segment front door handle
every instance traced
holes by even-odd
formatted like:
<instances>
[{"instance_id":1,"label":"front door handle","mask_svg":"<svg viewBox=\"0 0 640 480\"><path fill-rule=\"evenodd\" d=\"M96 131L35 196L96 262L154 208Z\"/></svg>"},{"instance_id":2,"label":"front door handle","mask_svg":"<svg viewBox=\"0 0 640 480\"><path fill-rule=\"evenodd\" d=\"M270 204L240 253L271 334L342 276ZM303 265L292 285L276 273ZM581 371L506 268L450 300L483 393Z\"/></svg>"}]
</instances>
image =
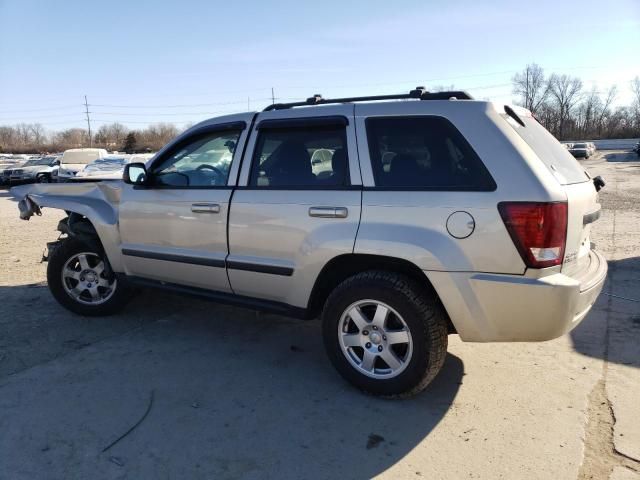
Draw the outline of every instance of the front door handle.
<instances>
[{"instance_id":1,"label":"front door handle","mask_svg":"<svg viewBox=\"0 0 640 480\"><path fill-rule=\"evenodd\" d=\"M211 213L216 214L220 212L220 205L213 203L195 203L191 205L191 211L195 213Z\"/></svg>"},{"instance_id":2,"label":"front door handle","mask_svg":"<svg viewBox=\"0 0 640 480\"><path fill-rule=\"evenodd\" d=\"M348 215L348 209L345 207L335 207L315 206L309 208L309 216L313 217L328 218L346 218Z\"/></svg>"}]
</instances>

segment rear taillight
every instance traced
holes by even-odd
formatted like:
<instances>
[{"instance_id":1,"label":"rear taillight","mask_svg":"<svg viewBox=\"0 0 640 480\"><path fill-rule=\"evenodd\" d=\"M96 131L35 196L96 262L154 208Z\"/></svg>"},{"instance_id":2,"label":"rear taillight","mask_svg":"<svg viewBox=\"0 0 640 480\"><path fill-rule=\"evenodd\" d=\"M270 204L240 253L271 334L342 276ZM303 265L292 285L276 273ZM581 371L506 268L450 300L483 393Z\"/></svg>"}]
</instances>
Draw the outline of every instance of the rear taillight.
<instances>
[{"instance_id":1,"label":"rear taillight","mask_svg":"<svg viewBox=\"0 0 640 480\"><path fill-rule=\"evenodd\" d=\"M562 264L565 250L568 212L567 203L557 202L550 203L532 202L501 202L497 206L508 231L526 266L532 268L543 268Z\"/></svg>"}]
</instances>

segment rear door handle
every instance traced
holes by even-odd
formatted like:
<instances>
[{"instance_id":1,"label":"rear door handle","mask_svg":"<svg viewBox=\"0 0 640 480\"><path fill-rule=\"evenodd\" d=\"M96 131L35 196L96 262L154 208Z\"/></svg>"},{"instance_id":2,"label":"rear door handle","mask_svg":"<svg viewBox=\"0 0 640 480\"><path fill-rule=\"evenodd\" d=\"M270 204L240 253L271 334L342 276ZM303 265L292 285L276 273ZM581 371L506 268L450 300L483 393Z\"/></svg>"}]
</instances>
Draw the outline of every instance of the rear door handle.
<instances>
[{"instance_id":1,"label":"rear door handle","mask_svg":"<svg viewBox=\"0 0 640 480\"><path fill-rule=\"evenodd\" d=\"M315 206L309 208L309 216L313 217L328 218L346 218L348 215L348 209L345 207L335 207Z\"/></svg>"},{"instance_id":2,"label":"rear door handle","mask_svg":"<svg viewBox=\"0 0 640 480\"><path fill-rule=\"evenodd\" d=\"M195 203L191 205L191 211L195 213L209 213L216 214L220 212L220 205L213 203Z\"/></svg>"}]
</instances>

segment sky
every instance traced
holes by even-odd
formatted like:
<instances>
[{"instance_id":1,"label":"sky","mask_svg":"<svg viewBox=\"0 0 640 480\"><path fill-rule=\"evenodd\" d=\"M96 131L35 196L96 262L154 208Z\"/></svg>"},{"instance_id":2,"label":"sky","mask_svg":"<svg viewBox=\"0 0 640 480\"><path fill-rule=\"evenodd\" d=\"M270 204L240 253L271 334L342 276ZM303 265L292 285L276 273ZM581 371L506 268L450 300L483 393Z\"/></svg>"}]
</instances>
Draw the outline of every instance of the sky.
<instances>
[{"instance_id":1,"label":"sky","mask_svg":"<svg viewBox=\"0 0 640 480\"><path fill-rule=\"evenodd\" d=\"M272 88L277 101L294 101L319 93L325 97L350 96L405 92L419 84L430 88L449 86L469 91L475 98L513 102L511 78L529 63L539 63L548 75L553 72L581 77L587 89L606 90L615 83L619 89L617 104L631 103L630 80L640 73L640 0L537 0L533 1L475 0L390 0L256 1L174 0L97 2L69 0L62 1L0 0L0 125L37 122L52 130L86 126L83 101L86 94L93 128L116 121L137 129L156 122L172 122L179 126L228 113L260 109L271 103Z\"/></svg>"}]
</instances>

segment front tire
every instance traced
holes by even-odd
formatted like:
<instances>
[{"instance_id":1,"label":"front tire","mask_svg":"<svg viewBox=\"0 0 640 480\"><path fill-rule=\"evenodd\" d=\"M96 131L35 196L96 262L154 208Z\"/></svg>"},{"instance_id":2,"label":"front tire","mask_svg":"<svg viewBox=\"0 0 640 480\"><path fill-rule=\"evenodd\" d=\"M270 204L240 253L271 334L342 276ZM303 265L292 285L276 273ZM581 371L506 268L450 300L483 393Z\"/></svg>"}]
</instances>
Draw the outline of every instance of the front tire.
<instances>
[{"instance_id":1,"label":"front tire","mask_svg":"<svg viewBox=\"0 0 640 480\"><path fill-rule=\"evenodd\" d=\"M426 287L403 275L384 271L366 271L349 278L339 285L328 298L322 314L324 344L328 355L338 372L348 381L365 392L386 396L411 396L425 389L440 370L445 360L448 342L446 313L436 297Z\"/></svg>"},{"instance_id":2,"label":"front tire","mask_svg":"<svg viewBox=\"0 0 640 480\"><path fill-rule=\"evenodd\" d=\"M54 297L62 306L75 313L87 316L104 316L113 314L121 310L130 298L130 293L123 279L118 279L109 267L104 251L73 238L67 238L51 254L48 262L47 277L49 288Z\"/></svg>"},{"instance_id":3,"label":"front tire","mask_svg":"<svg viewBox=\"0 0 640 480\"><path fill-rule=\"evenodd\" d=\"M37 176L36 181L38 183L50 183L50 178L48 175L44 174L42 175Z\"/></svg>"}]
</instances>

